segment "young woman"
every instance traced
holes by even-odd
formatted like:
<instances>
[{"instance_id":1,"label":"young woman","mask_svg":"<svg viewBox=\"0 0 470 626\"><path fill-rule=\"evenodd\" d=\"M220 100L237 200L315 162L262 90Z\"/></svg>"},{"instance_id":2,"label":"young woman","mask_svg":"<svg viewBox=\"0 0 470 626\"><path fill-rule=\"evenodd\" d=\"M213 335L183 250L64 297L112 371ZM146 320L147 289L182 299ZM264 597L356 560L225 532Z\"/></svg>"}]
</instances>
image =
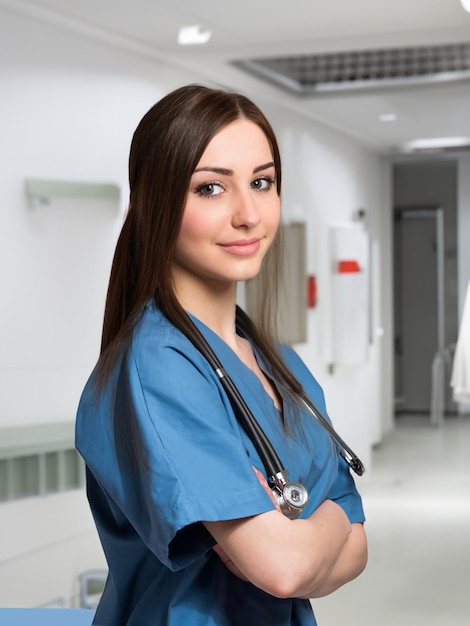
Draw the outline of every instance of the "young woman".
<instances>
[{"instance_id":1,"label":"young woman","mask_svg":"<svg viewBox=\"0 0 470 626\"><path fill-rule=\"evenodd\" d=\"M292 349L276 343L272 324L279 258L281 163L273 130L259 109L243 96L192 84L170 93L149 110L134 133L130 154L130 205L115 252L107 298L100 359L83 393L77 415L76 446L86 462L88 497L109 567L109 578L95 617L96 625L210 626L303 626L316 624L309 599L329 594L362 572L367 558L361 501L348 468L325 428L305 409L302 399L308 397L324 412L322 389ZM284 515L267 482L261 454L239 422L219 375L193 341L199 332L208 343L289 471L289 480L305 484L310 497L299 518ZM263 263L269 280L260 299L264 306L256 321L236 306L236 285L257 275Z\"/></svg>"}]
</instances>

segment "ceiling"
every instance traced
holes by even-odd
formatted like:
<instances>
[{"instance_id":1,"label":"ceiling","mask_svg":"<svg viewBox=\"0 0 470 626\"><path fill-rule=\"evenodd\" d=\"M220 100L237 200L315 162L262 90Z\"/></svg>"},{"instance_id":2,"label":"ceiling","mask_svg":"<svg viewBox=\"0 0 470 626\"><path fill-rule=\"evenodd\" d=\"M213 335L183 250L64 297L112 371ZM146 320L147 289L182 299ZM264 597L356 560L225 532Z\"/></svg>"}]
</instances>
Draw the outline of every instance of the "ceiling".
<instances>
[{"instance_id":1,"label":"ceiling","mask_svg":"<svg viewBox=\"0 0 470 626\"><path fill-rule=\"evenodd\" d=\"M1 4L93 37L101 38L151 58L162 59L203 73L210 81L260 95L347 132L382 153L393 154L402 143L419 138L458 136L470 137L470 79L466 77L457 82L432 83L425 86L412 86L323 94L298 95L250 73L231 63L248 59L417 46L438 46L446 43L470 43L470 13L464 12L459 0L266 0L234 0L224 3L219 0L66 0L0 0ZM213 33L207 45L179 46L177 40L178 28L195 24ZM395 121L382 122L378 117L384 113L397 115Z\"/></svg>"}]
</instances>

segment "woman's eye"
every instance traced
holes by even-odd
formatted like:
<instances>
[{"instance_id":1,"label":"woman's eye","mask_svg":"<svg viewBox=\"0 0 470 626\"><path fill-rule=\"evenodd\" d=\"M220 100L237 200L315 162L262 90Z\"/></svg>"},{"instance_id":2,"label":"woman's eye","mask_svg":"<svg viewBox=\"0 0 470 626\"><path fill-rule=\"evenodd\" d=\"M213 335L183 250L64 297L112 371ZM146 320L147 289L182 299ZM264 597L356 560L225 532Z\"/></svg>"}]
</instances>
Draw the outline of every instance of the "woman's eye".
<instances>
[{"instance_id":1,"label":"woman's eye","mask_svg":"<svg viewBox=\"0 0 470 626\"><path fill-rule=\"evenodd\" d=\"M195 191L198 195L210 197L216 196L222 193L223 189L221 185L217 183L205 183L198 186Z\"/></svg>"},{"instance_id":2,"label":"woman's eye","mask_svg":"<svg viewBox=\"0 0 470 626\"><path fill-rule=\"evenodd\" d=\"M274 182L275 181L271 178L267 177L262 177L264 178L259 178L254 180L251 185L255 189L262 191L268 191L272 186Z\"/></svg>"}]
</instances>

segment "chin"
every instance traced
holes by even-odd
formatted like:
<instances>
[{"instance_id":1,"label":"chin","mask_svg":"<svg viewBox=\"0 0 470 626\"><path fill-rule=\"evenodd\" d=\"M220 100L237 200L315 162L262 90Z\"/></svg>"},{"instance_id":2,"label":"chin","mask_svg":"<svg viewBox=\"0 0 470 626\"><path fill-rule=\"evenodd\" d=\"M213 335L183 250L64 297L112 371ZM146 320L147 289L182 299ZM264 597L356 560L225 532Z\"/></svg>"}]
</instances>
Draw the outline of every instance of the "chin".
<instances>
[{"instance_id":1,"label":"chin","mask_svg":"<svg viewBox=\"0 0 470 626\"><path fill-rule=\"evenodd\" d=\"M223 268L219 268L220 271L216 274L212 274L212 279L218 282L231 284L246 281L256 277L259 273L261 268L261 263L257 260L249 264L245 262L237 267L227 268L224 273Z\"/></svg>"},{"instance_id":2,"label":"chin","mask_svg":"<svg viewBox=\"0 0 470 626\"><path fill-rule=\"evenodd\" d=\"M244 282L250 280L254 278L259 274L260 268L259 268L255 271L249 272L245 272L238 274L236 278L234 278L234 282Z\"/></svg>"}]
</instances>

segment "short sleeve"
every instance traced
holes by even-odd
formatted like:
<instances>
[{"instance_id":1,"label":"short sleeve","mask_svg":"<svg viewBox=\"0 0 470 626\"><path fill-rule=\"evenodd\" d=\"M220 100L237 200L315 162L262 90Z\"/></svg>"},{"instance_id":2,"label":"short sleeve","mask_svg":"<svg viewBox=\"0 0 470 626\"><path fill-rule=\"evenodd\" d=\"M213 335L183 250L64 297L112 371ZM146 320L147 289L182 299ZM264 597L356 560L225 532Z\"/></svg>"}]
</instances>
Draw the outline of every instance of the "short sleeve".
<instances>
[{"instance_id":1,"label":"short sleeve","mask_svg":"<svg viewBox=\"0 0 470 626\"><path fill-rule=\"evenodd\" d=\"M338 505L342 507L351 523L361 523L365 521L365 516L361 498L359 494L353 477L350 469L345 460L339 456L339 465L337 478L328 495L328 499L335 501Z\"/></svg>"},{"instance_id":2,"label":"short sleeve","mask_svg":"<svg viewBox=\"0 0 470 626\"><path fill-rule=\"evenodd\" d=\"M198 353L184 352L172 346L160 345L147 341L134 345L126 360L123 382L128 388L124 395L120 389L121 400L117 410L132 413L145 443L147 473L138 480L136 487L141 495L134 503L144 502L147 510L141 514L135 508L129 514L144 540L163 563L173 569L178 569L208 550L213 544L212 538L204 532L198 522L226 520L254 515L273 509L272 502L255 477L240 430L229 403L221 391L214 373Z\"/></svg>"}]
</instances>

